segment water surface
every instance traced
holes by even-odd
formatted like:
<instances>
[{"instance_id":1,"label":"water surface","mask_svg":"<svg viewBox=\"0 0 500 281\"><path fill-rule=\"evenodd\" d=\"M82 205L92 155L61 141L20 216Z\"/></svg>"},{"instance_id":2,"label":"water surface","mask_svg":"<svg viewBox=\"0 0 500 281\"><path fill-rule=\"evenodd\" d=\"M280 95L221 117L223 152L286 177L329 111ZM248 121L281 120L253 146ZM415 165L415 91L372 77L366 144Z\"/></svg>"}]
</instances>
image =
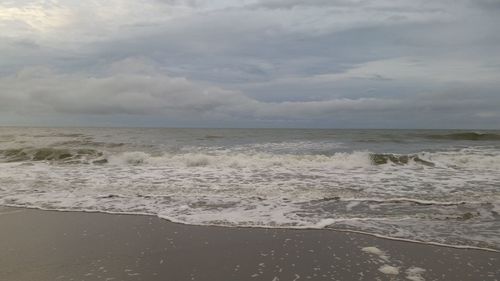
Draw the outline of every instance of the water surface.
<instances>
[{"instance_id":1,"label":"water surface","mask_svg":"<svg viewBox=\"0 0 500 281\"><path fill-rule=\"evenodd\" d=\"M148 214L187 224L233 226L291 228L330 228L359 231L392 237L460 246L471 246L500 249L500 131L404 130L310 130L288 129L155 129L133 128L0 128L0 205L62 210L75 210Z\"/></svg>"}]
</instances>

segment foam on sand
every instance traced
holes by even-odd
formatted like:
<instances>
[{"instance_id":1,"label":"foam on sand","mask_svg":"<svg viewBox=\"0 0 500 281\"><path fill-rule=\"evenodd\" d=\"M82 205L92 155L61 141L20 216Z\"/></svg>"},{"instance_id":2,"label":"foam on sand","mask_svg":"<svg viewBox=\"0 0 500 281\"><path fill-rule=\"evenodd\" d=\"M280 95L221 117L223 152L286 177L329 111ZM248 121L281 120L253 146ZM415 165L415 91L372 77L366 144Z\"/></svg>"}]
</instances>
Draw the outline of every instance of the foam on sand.
<instances>
[{"instance_id":1,"label":"foam on sand","mask_svg":"<svg viewBox=\"0 0 500 281\"><path fill-rule=\"evenodd\" d=\"M377 269L384 274L391 275L398 275L400 272L400 267L390 265L387 263L391 263L389 256L386 252L374 246L368 246L370 247L365 247L361 249L364 252L376 256L380 259L376 263L385 263ZM406 275L406 279L413 281L425 281L422 275L427 271L424 269L419 267L411 266L405 271Z\"/></svg>"},{"instance_id":2,"label":"foam on sand","mask_svg":"<svg viewBox=\"0 0 500 281\"><path fill-rule=\"evenodd\" d=\"M373 255L377 256L379 258L379 262L382 262L389 263L390 261L389 257L385 252L378 248L374 246L368 246L370 247L365 247L361 249L364 252ZM399 273L399 267L392 266L387 264L384 264L378 268L379 271L385 274L390 275L398 275Z\"/></svg>"},{"instance_id":3,"label":"foam on sand","mask_svg":"<svg viewBox=\"0 0 500 281\"><path fill-rule=\"evenodd\" d=\"M388 265L382 265L378 270L383 273L389 275L398 275L399 273L399 268L397 267L392 266Z\"/></svg>"},{"instance_id":4,"label":"foam on sand","mask_svg":"<svg viewBox=\"0 0 500 281\"><path fill-rule=\"evenodd\" d=\"M389 259L385 252L376 247L372 246L368 247L366 247L362 248L362 251L366 253L372 254L378 256L381 260L388 261Z\"/></svg>"},{"instance_id":5,"label":"foam on sand","mask_svg":"<svg viewBox=\"0 0 500 281\"><path fill-rule=\"evenodd\" d=\"M418 267L410 267L410 268L406 270L406 279L413 281L425 281L425 280L422 276L422 274L426 272L426 270L422 268Z\"/></svg>"}]
</instances>

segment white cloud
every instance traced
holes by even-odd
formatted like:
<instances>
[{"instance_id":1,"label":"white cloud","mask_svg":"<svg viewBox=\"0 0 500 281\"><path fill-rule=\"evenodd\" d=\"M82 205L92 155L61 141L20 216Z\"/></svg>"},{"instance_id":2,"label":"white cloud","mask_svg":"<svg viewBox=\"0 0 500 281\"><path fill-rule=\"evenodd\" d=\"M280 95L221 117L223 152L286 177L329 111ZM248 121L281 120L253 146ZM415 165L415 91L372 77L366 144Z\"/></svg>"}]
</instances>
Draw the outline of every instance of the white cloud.
<instances>
[{"instance_id":1,"label":"white cloud","mask_svg":"<svg viewBox=\"0 0 500 281\"><path fill-rule=\"evenodd\" d=\"M181 4L158 5L156 1L129 1L125 0L87 1L32 0L15 3L11 2L0 3L0 27L1 35L5 37L24 38L34 39L48 46L57 47L61 44L89 43L98 40L109 40L114 38L129 37L137 34L137 28L145 30L150 26L167 22L172 19L182 17L192 13L194 8Z\"/></svg>"},{"instance_id":2,"label":"white cloud","mask_svg":"<svg viewBox=\"0 0 500 281\"><path fill-rule=\"evenodd\" d=\"M42 2L37 2L33 1L16 6L0 3L0 30L2 30L2 35L10 37L23 37L30 36L34 34L46 34L69 23L71 18L71 11L70 9L53 4L46 4Z\"/></svg>"}]
</instances>

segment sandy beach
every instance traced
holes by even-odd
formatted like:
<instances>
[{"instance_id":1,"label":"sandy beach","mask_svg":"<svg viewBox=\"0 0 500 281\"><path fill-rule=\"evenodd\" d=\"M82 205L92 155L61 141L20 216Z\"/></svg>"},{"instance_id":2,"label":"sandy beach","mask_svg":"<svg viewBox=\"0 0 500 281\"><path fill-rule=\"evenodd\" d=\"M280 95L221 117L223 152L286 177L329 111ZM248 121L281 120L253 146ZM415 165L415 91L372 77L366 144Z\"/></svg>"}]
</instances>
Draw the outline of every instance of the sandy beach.
<instances>
[{"instance_id":1,"label":"sandy beach","mask_svg":"<svg viewBox=\"0 0 500 281\"><path fill-rule=\"evenodd\" d=\"M361 234L322 230L297 230L211 227L176 224L153 216L120 215L93 213L44 211L28 209L0 208L0 281L97 280L346 280L500 280L500 253L469 249L459 249L383 239Z\"/></svg>"}]
</instances>

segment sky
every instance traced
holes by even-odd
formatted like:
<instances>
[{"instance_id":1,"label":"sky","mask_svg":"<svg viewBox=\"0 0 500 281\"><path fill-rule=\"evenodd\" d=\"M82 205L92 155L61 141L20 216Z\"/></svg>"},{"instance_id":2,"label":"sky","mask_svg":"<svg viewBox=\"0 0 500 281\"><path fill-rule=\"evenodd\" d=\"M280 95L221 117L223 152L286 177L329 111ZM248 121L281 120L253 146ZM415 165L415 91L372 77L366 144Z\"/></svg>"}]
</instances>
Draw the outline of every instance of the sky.
<instances>
[{"instance_id":1,"label":"sky","mask_svg":"<svg viewBox=\"0 0 500 281\"><path fill-rule=\"evenodd\" d=\"M49 126L142 126L175 127L289 127L312 128L442 128L500 129L500 0L196 0L64 0L0 0L0 125Z\"/></svg>"}]
</instances>

